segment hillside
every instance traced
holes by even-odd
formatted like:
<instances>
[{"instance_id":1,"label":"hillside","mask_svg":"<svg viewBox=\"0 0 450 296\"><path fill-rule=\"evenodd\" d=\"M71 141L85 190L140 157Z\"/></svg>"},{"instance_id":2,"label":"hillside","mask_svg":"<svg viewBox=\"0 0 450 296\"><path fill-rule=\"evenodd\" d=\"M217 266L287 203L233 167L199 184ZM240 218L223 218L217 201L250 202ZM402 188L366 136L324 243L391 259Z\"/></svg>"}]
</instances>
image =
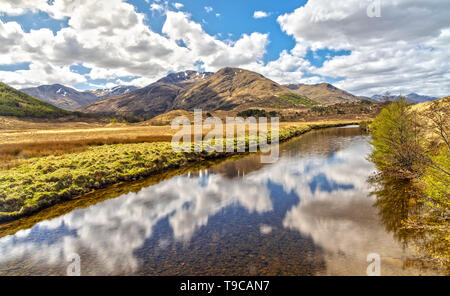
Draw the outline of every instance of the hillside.
<instances>
[{"instance_id":1,"label":"hillside","mask_svg":"<svg viewBox=\"0 0 450 296\"><path fill-rule=\"evenodd\" d=\"M52 105L37 99L29 95L0 82L0 115L3 116L29 117L40 118L55 118L72 114L71 112L63 110Z\"/></svg>"},{"instance_id":2,"label":"hillside","mask_svg":"<svg viewBox=\"0 0 450 296\"><path fill-rule=\"evenodd\" d=\"M301 105L313 105L315 102L304 97L293 94L290 90L263 76L257 73L237 68L224 68L200 83L180 93L174 101L173 110L179 109L188 110L199 108L206 110L228 110L238 108L246 108L258 106L277 107L287 107Z\"/></svg>"},{"instance_id":3,"label":"hillside","mask_svg":"<svg viewBox=\"0 0 450 296\"><path fill-rule=\"evenodd\" d=\"M355 102L359 100L358 97L351 94L328 83L322 83L318 84L311 85L303 84L290 84L285 86L295 93L309 98L322 104L330 105L332 104L350 102Z\"/></svg>"},{"instance_id":4,"label":"hillside","mask_svg":"<svg viewBox=\"0 0 450 296\"><path fill-rule=\"evenodd\" d=\"M175 85L157 82L148 86L127 94L113 97L98 101L81 108L79 110L90 113L116 114L125 115L134 115L149 118L157 115L163 113L171 107L173 101L182 88Z\"/></svg>"}]
</instances>

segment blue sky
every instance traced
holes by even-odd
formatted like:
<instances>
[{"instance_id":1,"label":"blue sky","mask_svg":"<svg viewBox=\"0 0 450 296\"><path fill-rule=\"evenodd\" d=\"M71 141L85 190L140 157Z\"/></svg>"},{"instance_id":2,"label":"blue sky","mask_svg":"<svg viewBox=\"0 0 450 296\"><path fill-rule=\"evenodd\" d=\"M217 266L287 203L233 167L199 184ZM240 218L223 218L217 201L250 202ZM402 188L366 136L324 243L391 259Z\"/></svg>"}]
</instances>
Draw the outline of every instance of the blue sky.
<instances>
[{"instance_id":1,"label":"blue sky","mask_svg":"<svg viewBox=\"0 0 450 296\"><path fill-rule=\"evenodd\" d=\"M436 0L435 5L409 0L400 0L395 4L373 0L328 1L324 0L269 0L177 0L173 1L159 0L51 0L47 6L25 0L4 0L0 5L0 39L5 46L0 56L0 80L19 88L59 82L80 89L93 89L125 84L146 85L171 72L193 69L215 71L225 66L241 67L258 72L280 83L311 83L328 82L359 95L370 95L387 91L394 93L417 92L432 95L447 95L450 87L443 86L449 81L449 48L450 22L448 18L449 7L444 0ZM371 15L368 8L379 10L379 15Z\"/></svg>"}]
</instances>

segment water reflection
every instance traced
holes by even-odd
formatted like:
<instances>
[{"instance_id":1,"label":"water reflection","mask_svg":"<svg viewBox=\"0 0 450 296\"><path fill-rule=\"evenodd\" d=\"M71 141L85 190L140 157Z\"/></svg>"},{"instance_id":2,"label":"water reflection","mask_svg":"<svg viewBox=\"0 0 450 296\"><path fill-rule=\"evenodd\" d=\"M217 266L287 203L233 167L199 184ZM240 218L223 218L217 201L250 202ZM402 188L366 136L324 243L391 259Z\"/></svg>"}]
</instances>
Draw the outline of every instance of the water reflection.
<instances>
[{"instance_id":1,"label":"water reflection","mask_svg":"<svg viewBox=\"0 0 450 296\"><path fill-rule=\"evenodd\" d=\"M376 201L374 205L377 209L382 224L388 232L392 233L397 241L406 247L411 246L420 251L407 258L406 264L417 266L421 268L435 269L439 270L443 273L450 274L450 268L447 261L450 257L450 250L448 241L449 235L449 229L441 217L430 215L428 211L421 202L421 191L408 180L401 180L384 177L380 174L372 176L369 180L374 186L375 190Z\"/></svg>"},{"instance_id":2,"label":"water reflection","mask_svg":"<svg viewBox=\"0 0 450 296\"><path fill-rule=\"evenodd\" d=\"M187 274L236 275L259 274L283 274L302 275L325 274L364 274L367 265L365 261L367 254L376 252L382 255L387 274L415 272L402 270L401 258L405 252L381 226L372 199L367 197L370 189L366 181L375 168L365 159L369 149L365 137L360 135L358 128L321 130L280 146L281 156L278 162L270 165L260 165L258 155L224 163L209 169L178 176L155 185L82 209L75 210L63 216L39 223L32 228L0 239L0 274L65 274L66 256L74 252L80 254L83 274Z\"/></svg>"}]
</instances>

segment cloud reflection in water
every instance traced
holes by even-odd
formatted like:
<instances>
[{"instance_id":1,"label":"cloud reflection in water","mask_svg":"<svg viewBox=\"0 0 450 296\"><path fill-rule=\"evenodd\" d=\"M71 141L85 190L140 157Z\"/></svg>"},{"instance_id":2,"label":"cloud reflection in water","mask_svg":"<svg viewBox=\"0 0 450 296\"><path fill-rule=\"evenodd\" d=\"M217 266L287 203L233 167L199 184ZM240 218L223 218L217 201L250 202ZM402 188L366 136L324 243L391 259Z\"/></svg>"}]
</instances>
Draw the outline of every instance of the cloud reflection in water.
<instances>
[{"instance_id":1,"label":"cloud reflection in water","mask_svg":"<svg viewBox=\"0 0 450 296\"><path fill-rule=\"evenodd\" d=\"M275 203L280 202L286 194L296 194L299 203L290 205L288 211L282 214L283 228L299 231L304 235L311 236L315 243L330 252L340 252L360 256L369 249L375 238L375 243L384 242L389 235L385 233L383 228L372 222L378 219L372 206L373 200L367 197L369 189L365 179L375 170L365 158L368 148L364 137L357 136L343 146L323 152L304 153L301 149L288 150L276 163L264 166L254 163L256 170L252 171L252 162L257 161L255 156L233 162L234 175L222 172L223 164L207 172L178 176L134 193L129 193L117 198L108 200L84 209L79 209L58 218L37 224L32 229L19 231L14 235L0 239L0 274L2 265L24 257L35 262L64 265L66 255L76 252L95 261L98 269L91 268L91 273L131 273L139 268L140 263L135 252L152 239L155 226L162 221L168 221L171 233L167 233L165 239L159 241L158 248L165 249L173 242L190 243L196 232L203 227L208 227L208 220L231 207L241 207L251 214L263 215L272 211ZM274 225L261 224L256 228L266 236L277 229ZM244 175L240 170L240 177L236 177L238 164L244 164L248 169ZM274 196L272 183L280 187L285 193ZM49 241L48 234L54 237Z\"/></svg>"}]
</instances>

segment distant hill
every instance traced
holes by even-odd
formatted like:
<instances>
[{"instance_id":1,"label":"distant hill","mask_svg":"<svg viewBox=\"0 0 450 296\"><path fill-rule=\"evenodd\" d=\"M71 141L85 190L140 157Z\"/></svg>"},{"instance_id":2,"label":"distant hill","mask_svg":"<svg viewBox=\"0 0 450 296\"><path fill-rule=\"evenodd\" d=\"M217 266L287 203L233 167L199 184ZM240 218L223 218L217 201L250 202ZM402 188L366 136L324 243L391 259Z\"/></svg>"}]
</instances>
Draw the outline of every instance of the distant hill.
<instances>
[{"instance_id":1,"label":"distant hill","mask_svg":"<svg viewBox=\"0 0 450 296\"><path fill-rule=\"evenodd\" d=\"M328 83L322 83L318 84L309 85L305 84L289 84L285 86L297 94L308 97L308 98L323 104L329 105L338 103L353 102L360 100L359 97L355 96L350 93L336 87Z\"/></svg>"},{"instance_id":2,"label":"distant hill","mask_svg":"<svg viewBox=\"0 0 450 296\"><path fill-rule=\"evenodd\" d=\"M73 110L82 106L98 100L97 96L89 92L80 92L72 88L59 84L52 85L44 85L37 87L24 89L20 90L26 93L41 100L49 103L60 108L68 110Z\"/></svg>"},{"instance_id":3,"label":"distant hill","mask_svg":"<svg viewBox=\"0 0 450 296\"><path fill-rule=\"evenodd\" d=\"M198 108L205 110L221 110L242 109L254 107L260 107L283 108L318 104L315 101L294 93L287 88L257 73L237 68L224 68L215 73L190 71L169 74L169 75L146 87L120 96L116 96L92 103L79 109L84 112L124 114L131 114L148 118L173 110L192 110Z\"/></svg>"},{"instance_id":4,"label":"distant hill","mask_svg":"<svg viewBox=\"0 0 450 296\"><path fill-rule=\"evenodd\" d=\"M43 85L38 87L22 89L22 91L34 97L66 110L74 110L90 103L109 97L119 95L133 91L137 89L137 87L131 86L118 86L111 89L101 89L81 92L69 87L59 84L54 84L52 85Z\"/></svg>"},{"instance_id":5,"label":"distant hill","mask_svg":"<svg viewBox=\"0 0 450 296\"><path fill-rule=\"evenodd\" d=\"M3 116L29 117L38 118L56 118L72 114L71 112L64 110L42 101L0 82L0 115Z\"/></svg>"},{"instance_id":6,"label":"distant hill","mask_svg":"<svg viewBox=\"0 0 450 296\"><path fill-rule=\"evenodd\" d=\"M431 101L438 99L437 97L426 96L424 95L420 95L416 93L411 93L409 94L404 96L408 102L416 104ZM373 100L379 102L387 100L393 101L400 97L398 96L400 95L387 95L389 96L383 95L375 95L370 98Z\"/></svg>"},{"instance_id":7,"label":"distant hill","mask_svg":"<svg viewBox=\"0 0 450 296\"><path fill-rule=\"evenodd\" d=\"M182 88L175 85L160 82L156 82L146 87L137 90L130 93L101 100L80 108L79 110L83 112L94 113L130 115L141 116L147 118L155 116L162 113L171 108L174 99L182 89Z\"/></svg>"},{"instance_id":8,"label":"distant hill","mask_svg":"<svg viewBox=\"0 0 450 296\"><path fill-rule=\"evenodd\" d=\"M97 98L97 100L105 99L106 98L120 95L129 93L134 91L138 89L138 87L132 86L117 86L110 89L100 89L88 91L90 93L94 94Z\"/></svg>"},{"instance_id":9,"label":"distant hill","mask_svg":"<svg viewBox=\"0 0 450 296\"><path fill-rule=\"evenodd\" d=\"M412 106L411 105L411 110L413 110L419 112L419 114L427 109L435 103L431 101L427 101L425 102L419 103ZM450 106L450 96L446 96L448 97L439 98L433 101L440 105L445 105Z\"/></svg>"}]
</instances>

